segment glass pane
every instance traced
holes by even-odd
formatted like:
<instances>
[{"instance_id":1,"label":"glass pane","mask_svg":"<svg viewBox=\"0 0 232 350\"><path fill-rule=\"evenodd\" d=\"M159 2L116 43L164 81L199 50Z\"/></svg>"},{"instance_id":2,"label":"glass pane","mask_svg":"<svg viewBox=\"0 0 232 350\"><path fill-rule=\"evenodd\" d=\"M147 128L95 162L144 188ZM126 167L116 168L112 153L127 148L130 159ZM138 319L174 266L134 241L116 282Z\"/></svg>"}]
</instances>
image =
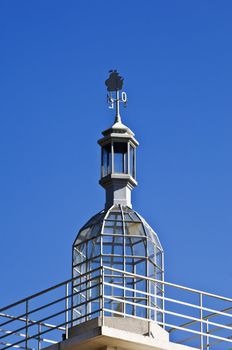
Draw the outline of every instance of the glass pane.
<instances>
[{"instance_id":1,"label":"glass pane","mask_svg":"<svg viewBox=\"0 0 232 350\"><path fill-rule=\"evenodd\" d=\"M137 239L135 243L134 242L132 249L133 251L133 255L136 256L140 256L145 257L146 255L146 251L145 247L146 241L145 239Z\"/></svg>"},{"instance_id":2,"label":"glass pane","mask_svg":"<svg viewBox=\"0 0 232 350\"><path fill-rule=\"evenodd\" d=\"M143 227L141 223L130 222L126 222L125 225L125 231L126 235L133 235L137 236L135 235L145 236L145 233Z\"/></svg>"},{"instance_id":3,"label":"glass pane","mask_svg":"<svg viewBox=\"0 0 232 350\"><path fill-rule=\"evenodd\" d=\"M90 259L96 256L100 255L100 237L93 239L89 241L88 240L87 249L87 259Z\"/></svg>"},{"instance_id":4,"label":"glass pane","mask_svg":"<svg viewBox=\"0 0 232 350\"><path fill-rule=\"evenodd\" d=\"M105 223L104 227L103 234L108 234L123 235L123 225L121 221L112 221L106 220Z\"/></svg>"},{"instance_id":5,"label":"glass pane","mask_svg":"<svg viewBox=\"0 0 232 350\"><path fill-rule=\"evenodd\" d=\"M130 175L135 178L135 150L133 146L131 144L130 146Z\"/></svg>"},{"instance_id":6,"label":"glass pane","mask_svg":"<svg viewBox=\"0 0 232 350\"><path fill-rule=\"evenodd\" d=\"M155 253L155 247L153 243L154 242L151 242L148 238L147 242L148 254L149 260L150 258L153 262L154 261Z\"/></svg>"},{"instance_id":7,"label":"glass pane","mask_svg":"<svg viewBox=\"0 0 232 350\"><path fill-rule=\"evenodd\" d=\"M105 236L101 239L103 239L103 254L112 254L112 248L113 240L114 236Z\"/></svg>"},{"instance_id":8,"label":"glass pane","mask_svg":"<svg viewBox=\"0 0 232 350\"><path fill-rule=\"evenodd\" d=\"M156 262L157 266L161 268L162 270L162 253L157 246L156 253Z\"/></svg>"},{"instance_id":9,"label":"glass pane","mask_svg":"<svg viewBox=\"0 0 232 350\"><path fill-rule=\"evenodd\" d=\"M78 244L86 240L88 237L90 229L90 227L83 229L79 234L75 242L75 244Z\"/></svg>"},{"instance_id":10,"label":"glass pane","mask_svg":"<svg viewBox=\"0 0 232 350\"><path fill-rule=\"evenodd\" d=\"M154 277L158 280L162 280L162 271L157 268L156 269L156 277Z\"/></svg>"},{"instance_id":11,"label":"glass pane","mask_svg":"<svg viewBox=\"0 0 232 350\"><path fill-rule=\"evenodd\" d=\"M82 262L86 260L86 244L84 243L79 245L78 245L74 247L73 254L73 260L74 258L73 264L77 264Z\"/></svg>"},{"instance_id":12,"label":"glass pane","mask_svg":"<svg viewBox=\"0 0 232 350\"><path fill-rule=\"evenodd\" d=\"M95 231L98 231L100 232L99 227L101 227L103 218L105 215L105 211L103 211L99 213L91 218L79 232L79 233L74 244L75 245L80 243L94 236L96 232L96 234L99 233ZM95 227L93 227L97 224L99 224Z\"/></svg>"},{"instance_id":13,"label":"glass pane","mask_svg":"<svg viewBox=\"0 0 232 350\"><path fill-rule=\"evenodd\" d=\"M102 220L105 215L105 211L104 210L95 215L85 224L84 228L91 226L97 223L102 222Z\"/></svg>"},{"instance_id":14,"label":"glass pane","mask_svg":"<svg viewBox=\"0 0 232 350\"><path fill-rule=\"evenodd\" d=\"M134 221L141 222L141 220L137 214L132 210L127 207L123 207L124 216L124 220L127 221Z\"/></svg>"},{"instance_id":15,"label":"glass pane","mask_svg":"<svg viewBox=\"0 0 232 350\"><path fill-rule=\"evenodd\" d=\"M100 265L100 258L96 258L92 260L89 262L88 269L88 271L93 270L99 267ZM96 272L97 276L99 274L99 270L97 271ZM90 273L93 275L93 272Z\"/></svg>"},{"instance_id":16,"label":"glass pane","mask_svg":"<svg viewBox=\"0 0 232 350\"><path fill-rule=\"evenodd\" d=\"M110 143L103 148L103 176L105 176L111 173L112 169L112 160L111 147Z\"/></svg>"},{"instance_id":17,"label":"glass pane","mask_svg":"<svg viewBox=\"0 0 232 350\"><path fill-rule=\"evenodd\" d=\"M132 249L133 245L133 238L125 238L125 245L126 255L133 256L133 247Z\"/></svg>"},{"instance_id":18,"label":"glass pane","mask_svg":"<svg viewBox=\"0 0 232 350\"><path fill-rule=\"evenodd\" d=\"M116 269L123 270L123 258L114 256L110 257L106 256L103 255L103 265L112 267ZM108 272L107 270L107 274L113 273L109 271ZM114 273L112 274L116 274L116 272L112 272Z\"/></svg>"},{"instance_id":19,"label":"glass pane","mask_svg":"<svg viewBox=\"0 0 232 350\"><path fill-rule=\"evenodd\" d=\"M90 260L100 255L100 239L98 236L98 238L88 241L87 246L87 260L90 262L88 263L92 262ZM80 269L80 266L77 267ZM86 260L85 258L84 262ZM99 261L100 263L100 260Z\"/></svg>"},{"instance_id":20,"label":"glass pane","mask_svg":"<svg viewBox=\"0 0 232 350\"><path fill-rule=\"evenodd\" d=\"M148 265L148 276L152 278L153 278L157 277L155 275L155 268L154 264L152 264L149 260Z\"/></svg>"},{"instance_id":21,"label":"glass pane","mask_svg":"<svg viewBox=\"0 0 232 350\"><path fill-rule=\"evenodd\" d=\"M144 224L144 225L146 233L149 239L151 239L155 244L156 245L161 249L162 249L162 248L156 233L154 231L145 221Z\"/></svg>"},{"instance_id":22,"label":"glass pane","mask_svg":"<svg viewBox=\"0 0 232 350\"><path fill-rule=\"evenodd\" d=\"M117 220L122 221L122 217L121 212L113 212L115 213L110 213L107 218L107 220Z\"/></svg>"},{"instance_id":23,"label":"glass pane","mask_svg":"<svg viewBox=\"0 0 232 350\"><path fill-rule=\"evenodd\" d=\"M127 221L136 221L140 222L140 220L135 213L131 212L132 213L125 213L124 216L124 220Z\"/></svg>"},{"instance_id":24,"label":"glass pane","mask_svg":"<svg viewBox=\"0 0 232 350\"><path fill-rule=\"evenodd\" d=\"M127 167L127 162L128 164L127 157L127 143L121 143L118 142L114 143L114 172L117 173L126 173L128 172Z\"/></svg>"},{"instance_id":25,"label":"glass pane","mask_svg":"<svg viewBox=\"0 0 232 350\"><path fill-rule=\"evenodd\" d=\"M94 240L90 240L89 242L88 240L87 247L87 259L90 259L92 257L93 253L93 248Z\"/></svg>"},{"instance_id":26,"label":"glass pane","mask_svg":"<svg viewBox=\"0 0 232 350\"><path fill-rule=\"evenodd\" d=\"M128 258L127 256L126 261L126 271L132 273L134 273L134 259L132 258ZM127 276L128 283L131 282L130 278Z\"/></svg>"},{"instance_id":27,"label":"glass pane","mask_svg":"<svg viewBox=\"0 0 232 350\"><path fill-rule=\"evenodd\" d=\"M120 237L115 236L113 240L112 254L121 255L122 257L123 253L123 239L124 238Z\"/></svg>"},{"instance_id":28,"label":"glass pane","mask_svg":"<svg viewBox=\"0 0 232 350\"><path fill-rule=\"evenodd\" d=\"M93 226L90 232L89 233L88 239L89 238L90 238L94 237L98 235L100 235L101 231L101 226L102 225L98 224L94 226Z\"/></svg>"}]
</instances>

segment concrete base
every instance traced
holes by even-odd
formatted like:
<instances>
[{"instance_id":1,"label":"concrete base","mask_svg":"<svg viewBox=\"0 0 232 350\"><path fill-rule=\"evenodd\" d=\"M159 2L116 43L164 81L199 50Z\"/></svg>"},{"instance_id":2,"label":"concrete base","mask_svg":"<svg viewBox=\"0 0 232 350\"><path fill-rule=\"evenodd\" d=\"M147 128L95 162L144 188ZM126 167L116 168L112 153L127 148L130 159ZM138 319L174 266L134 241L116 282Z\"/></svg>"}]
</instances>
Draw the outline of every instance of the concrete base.
<instances>
[{"instance_id":1,"label":"concrete base","mask_svg":"<svg viewBox=\"0 0 232 350\"><path fill-rule=\"evenodd\" d=\"M194 348L170 342L169 339L169 334L162 328L154 322L129 318L104 317L104 321L99 317L94 319L73 327L69 329L69 339L45 348L48 350L193 350Z\"/></svg>"}]
</instances>

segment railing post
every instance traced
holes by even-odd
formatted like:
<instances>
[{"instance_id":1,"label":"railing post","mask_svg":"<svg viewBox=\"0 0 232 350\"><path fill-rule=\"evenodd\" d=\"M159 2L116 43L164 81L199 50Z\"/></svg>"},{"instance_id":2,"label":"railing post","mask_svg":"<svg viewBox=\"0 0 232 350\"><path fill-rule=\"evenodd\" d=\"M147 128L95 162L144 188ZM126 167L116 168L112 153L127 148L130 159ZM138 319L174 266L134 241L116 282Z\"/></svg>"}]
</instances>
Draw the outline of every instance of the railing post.
<instances>
[{"instance_id":1,"label":"railing post","mask_svg":"<svg viewBox=\"0 0 232 350\"><path fill-rule=\"evenodd\" d=\"M209 325L208 321L209 321L207 317L206 324L206 331L207 335L206 340L206 349L210 350L208 349L210 349L210 345L209 340L210 342L209 336L210 332L209 331Z\"/></svg>"},{"instance_id":2,"label":"railing post","mask_svg":"<svg viewBox=\"0 0 232 350\"><path fill-rule=\"evenodd\" d=\"M124 266L123 279L123 316L125 319L126 315L125 317L126 313L126 288L125 290L126 286L126 279L125 268Z\"/></svg>"},{"instance_id":3,"label":"railing post","mask_svg":"<svg viewBox=\"0 0 232 350\"><path fill-rule=\"evenodd\" d=\"M25 337L25 346L26 350L28 349L28 305L29 307L28 302L28 300L26 300L26 322Z\"/></svg>"},{"instance_id":4,"label":"railing post","mask_svg":"<svg viewBox=\"0 0 232 350\"><path fill-rule=\"evenodd\" d=\"M166 329L165 320L165 286L163 282L164 280L164 273L162 272L162 295L161 293L162 297L162 317L163 327L164 331Z\"/></svg>"},{"instance_id":5,"label":"railing post","mask_svg":"<svg viewBox=\"0 0 232 350\"><path fill-rule=\"evenodd\" d=\"M69 283L66 283L65 288L66 286L65 291L65 296L66 294L65 303L65 338L68 339L69 320Z\"/></svg>"},{"instance_id":6,"label":"railing post","mask_svg":"<svg viewBox=\"0 0 232 350\"><path fill-rule=\"evenodd\" d=\"M147 294L148 292L147 300L148 312L147 316L149 317L147 317L150 321L151 317L151 294L150 296L151 292L151 285L150 280L147 280Z\"/></svg>"},{"instance_id":7,"label":"railing post","mask_svg":"<svg viewBox=\"0 0 232 350\"><path fill-rule=\"evenodd\" d=\"M203 329L204 331L203 326L203 321L202 323L203 319L203 297L202 293L199 293L200 315L200 334L201 332L200 337L200 349L203 350L204 348L204 342Z\"/></svg>"},{"instance_id":8,"label":"railing post","mask_svg":"<svg viewBox=\"0 0 232 350\"><path fill-rule=\"evenodd\" d=\"M41 329L41 325L39 322L38 327L38 350L42 349L41 348L40 344L41 346L41 335L40 337Z\"/></svg>"},{"instance_id":9,"label":"railing post","mask_svg":"<svg viewBox=\"0 0 232 350\"><path fill-rule=\"evenodd\" d=\"M155 308L154 317L155 315L155 322L157 322L157 315L158 311L157 302L157 282L154 282L154 294Z\"/></svg>"},{"instance_id":10,"label":"railing post","mask_svg":"<svg viewBox=\"0 0 232 350\"><path fill-rule=\"evenodd\" d=\"M75 282L77 279L77 277L73 277L71 283L71 290L70 294L71 300L71 311L70 309L71 317L71 327L75 326L74 325L74 305L75 307L74 302L74 286Z\"/></svg>"},{"instance_id":11,"label":"railing post","mask_svg":"<svg viewBox=\"0 0 232 350\"><path fill-rule=\"evenodd\" d=\"M99 293L100 291L99 297L100 311L100 315L102 319L103 320L101 322L103 327L104 323L104 269L103 265L100 269L100 280Z\"/></svg>"},{"instance_id":12,"label":"railing post","mask_svg":"<svg viewBox=\"0 0 232 350\"><path fill-rule=\"evenodd\" d=\"M147 302L148 306L147 310L148 326L148 334L150 337L151 333L151 294L150 296L151 292L151 285L150 280L147 280L147 294L148 292L147 298Z\"/></svg>"}]
</instances>

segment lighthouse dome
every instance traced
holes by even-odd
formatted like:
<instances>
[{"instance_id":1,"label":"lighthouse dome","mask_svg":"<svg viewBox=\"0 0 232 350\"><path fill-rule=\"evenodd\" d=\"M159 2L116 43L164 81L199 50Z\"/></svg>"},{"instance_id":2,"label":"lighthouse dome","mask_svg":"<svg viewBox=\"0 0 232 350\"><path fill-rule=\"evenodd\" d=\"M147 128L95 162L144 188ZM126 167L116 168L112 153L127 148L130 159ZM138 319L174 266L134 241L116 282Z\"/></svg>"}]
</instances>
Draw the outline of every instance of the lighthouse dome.
<instances>
[{"instance_id":1,"label":"lighthouse dome","mask_svg":"<svg viewBox=\"0 0 232 350\"><path fill-rule=\"evenodd\" d=\"M155 304L157 309L163 309L162 303L163 287L161 283L157 282L149 287L145 284L141 285L145 280L142 281L138 276L143 276L152 278L162 281L164 269L163 262L163 250L157 235L141 215L129 207L120 205L113 205L109 210L105 209L94 216L81 228L73 244L73 276L77 281L77 286L74 285L74 294L78 294L74 301L74 305L82 305L74 309L74 320L77 316L78 322L82 322L82 316L89 313L86 300L90 300L90 295L88 295L88 279L86 279L86 286L81 295L78 293L79 289L78 284L81 276L87 276L91 272L92 283L99 284L99 269L107 270L105 278L109 278L112 283L119 287L137 290L142 288L146 294L152 291L161 297L157 299ZM121 301L117 301L119 291L117 288L109 292L117 299L107 305L108 309L121 313L123 307ZM153 305L154 301L141 298L141 299L133 297L130 294L122 296L126 300L147 305ZM99 310L99 301L100 291L96 291L96 295L91 295L91 299L98 298L91 302L91 312ZM141 317L146 317L147 308L137 307L135 311L134 309L129 310L129 314ZM157 319L162 318L162 313L158 312L154 313L152 318ZM90 318L97 315L91 315Z\"/></svg>"},{"instance_id":2,"label":"lighthouse dome","mask_svg":"<svg viewBox=\"0 0 232 350\"><path fill-rule=\"evenodd\" d=\"M74 243L74 246L85 243L92 239L96 239L102 235L127 236L130 238L138 238L143 237L148 240L147 244L147 248L149 248L149 244L154 244L161 251L163 251L161 244L157 235L153 229L149 225L142 216L132 209L126 206L115 205L107 210L105 209L93 216L80 230L78 234Z\"/></svg>"}]
</instances>

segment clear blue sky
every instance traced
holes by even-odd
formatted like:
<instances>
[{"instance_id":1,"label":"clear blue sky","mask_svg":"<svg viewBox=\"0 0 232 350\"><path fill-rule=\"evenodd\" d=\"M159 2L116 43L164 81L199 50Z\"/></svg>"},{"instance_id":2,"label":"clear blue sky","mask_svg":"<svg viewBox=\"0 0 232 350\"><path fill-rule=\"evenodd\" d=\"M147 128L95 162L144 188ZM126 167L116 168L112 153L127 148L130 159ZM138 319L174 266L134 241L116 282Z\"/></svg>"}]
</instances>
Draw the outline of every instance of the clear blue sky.
<instances>
[{"instance_id":1,"label":"clear blue sky","mask_svg":"<svg viewBox=\"0 0 232 350\"><path fill-rule=\"evenodd\" d=\"M131 128L140 142L138 153L138 187L133 194L134 208L141 213L158 233L165 250L166 280L204 290L231 296L232 265L231 260L232 232L232 164L231 160L232 142L232 1L150 1L81 1L60 1L56 0L36 1L0 0L0 262L1 269L0 292L0 304L3 305L43 289L70 277L71 273L71 247L77 231L90 217L104 207L104 192L98 184L100 169L100 151L97 140L113 120L112 112L107 109L104 81L110 68L117 68L125 78L124 86L129 98L128 108L123 112L123 122Z\"/></svg>"}]
</instances>

